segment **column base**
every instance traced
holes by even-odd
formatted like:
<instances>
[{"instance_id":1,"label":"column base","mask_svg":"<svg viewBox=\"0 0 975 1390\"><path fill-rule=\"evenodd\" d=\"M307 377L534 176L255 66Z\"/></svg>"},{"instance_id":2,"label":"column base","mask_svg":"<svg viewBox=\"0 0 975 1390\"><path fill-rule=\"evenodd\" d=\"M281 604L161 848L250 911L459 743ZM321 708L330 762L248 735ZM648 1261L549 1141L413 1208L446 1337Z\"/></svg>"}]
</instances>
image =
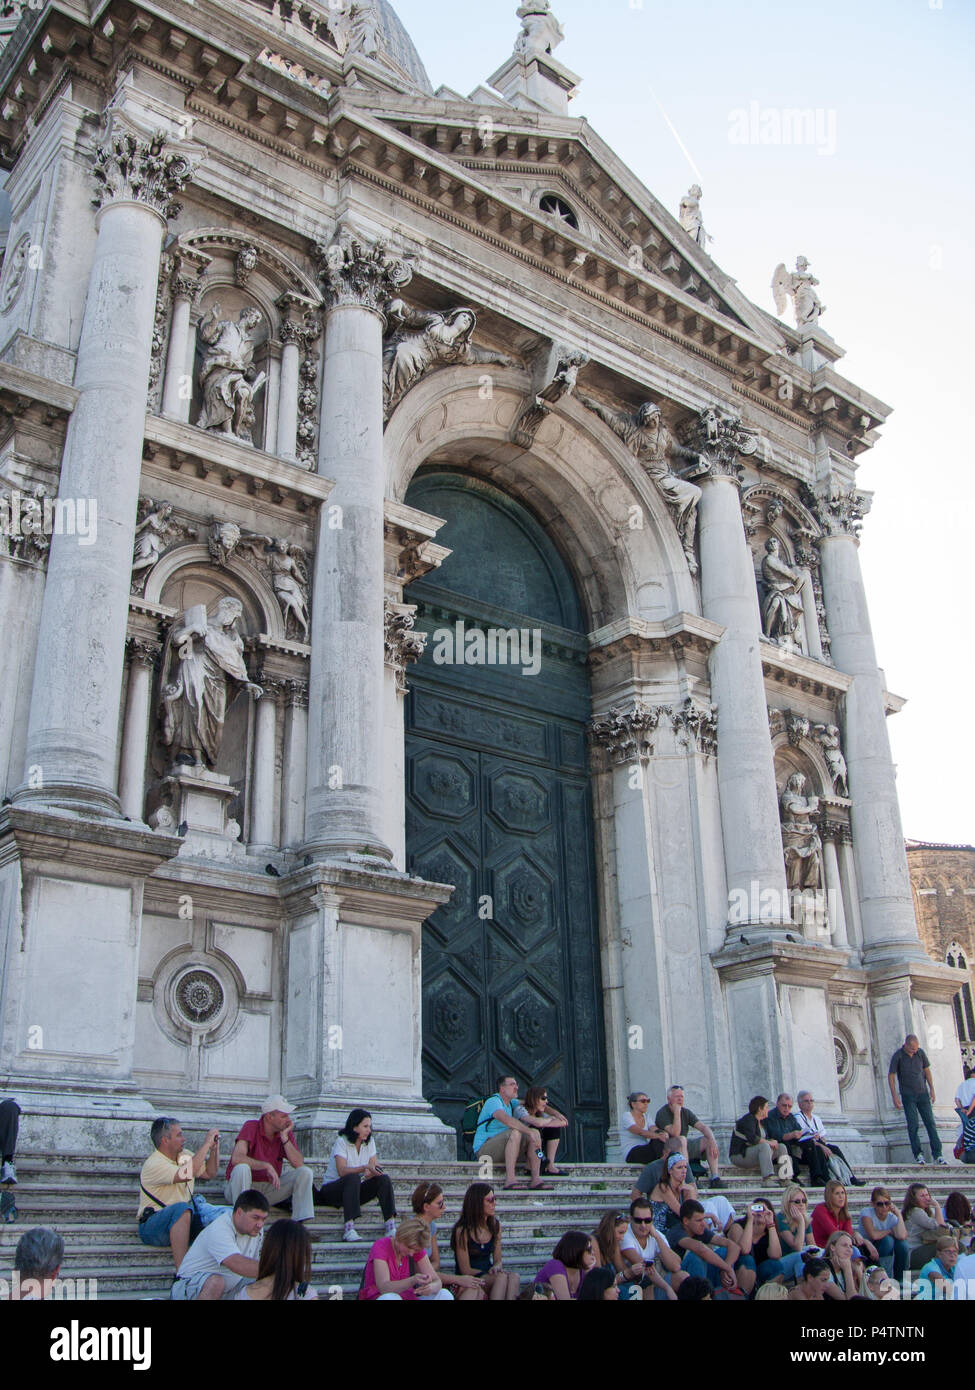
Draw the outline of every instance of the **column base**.
<instances>
[{"instance_id":1,"label":"column base","mask_svg":"<svg viewBox=\"0 0 975 1390\"><path fill-rule=\"evenodd\" d=\"M297 850L297 858L307 863L344 862L351 861L381 870L387 867L392 868L393 850L378 838L367 833L350 836L331 837L306 843Z\"/></svg>"},{"instance_id":2,"label":"column base","mask_svg":"<svg viewBox=\"0 0 975 1390\"><path fill-rule=\"evenodd\" d=\"M12 804L27 809L56 813L66 813L86 817L127 822L120 800L116 794L99 788L70 783L47 782L43 787L34 788L23 786L15 790L11 799Z\"/></svg>"}]
</instances>

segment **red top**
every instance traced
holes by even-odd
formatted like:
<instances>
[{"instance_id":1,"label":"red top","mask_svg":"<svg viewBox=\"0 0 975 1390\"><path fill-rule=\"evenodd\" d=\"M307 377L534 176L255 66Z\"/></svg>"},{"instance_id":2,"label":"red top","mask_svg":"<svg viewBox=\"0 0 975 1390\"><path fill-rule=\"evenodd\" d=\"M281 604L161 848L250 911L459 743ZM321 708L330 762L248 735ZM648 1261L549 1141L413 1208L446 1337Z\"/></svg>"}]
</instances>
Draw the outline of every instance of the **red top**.
<instances>
[{"instance_id":1,"label":"red top","mask_svg":"<svg viewBox=\"0 0 975 1390\"><path fill-rule=\"evenodd\" d=\"M811 1226L813 1238L817 1246L824 1249L830 1235L837 1230L841 1230L851 1235L856 1243L851 1220L838 1221L823 1201L813 1209Z\"/></svg>"},{"instance_id":2,"label":"red top","mask_svg":"<svg viewBox=\"0 0 975 1390\"><path fill-rule=\"evenodd\" d=\"M284 1146L277 1132L269 1139L264 1135L263 1118L246 1122L239 1131L235 1144L241 1140L247 1141L247 1156L259 1161L271 1163L280 1178L285 1155ZM233 1162L231 1157L226 1170L226 1179L230 1179ZM264 1181L259 1175L254 1181Z\"/></svg>"}]
</instances>

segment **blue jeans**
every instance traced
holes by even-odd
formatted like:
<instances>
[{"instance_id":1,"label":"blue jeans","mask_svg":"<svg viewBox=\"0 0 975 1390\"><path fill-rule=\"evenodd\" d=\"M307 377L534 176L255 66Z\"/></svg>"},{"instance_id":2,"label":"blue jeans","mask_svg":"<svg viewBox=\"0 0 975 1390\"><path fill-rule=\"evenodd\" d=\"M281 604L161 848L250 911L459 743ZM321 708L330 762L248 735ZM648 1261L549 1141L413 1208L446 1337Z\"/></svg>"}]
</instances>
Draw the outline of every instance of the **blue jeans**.
<instances>
[{"instance_id":1,"label":"blue jeans","mask_svg":"<svg viewBox=\"0 0 975 1390\"><path fill-rule=\"evenodd\" d=\"M759 1285L770 1281L781 1274L787 1279L800 1279L803 1264L801 1252L791 1252L778 1259L772 1258L762 1262L757 1268L757 1277Z\"/></svg>"},{"instance_id":2,"label":"blue jeans","mask_svg":"<svg viewBox=\"0 0 975 1390\"><path fill-rule=\"evenodd\" d=\"M893 1276L895 1280L899 1280L907 1268L909 1260L909 1248L906 1241L899 1240L889 1234L874 1242L880 1258L882 1259L893 1254Z\"/></svg>"},{"instance_id":3,"label":"blue jeans","mask_svg":"<svg viewBox=\"0 0 975 1390\"><path fill-rule=\"evenodd\" d=\"M158 1210L145 1221L138 1225L138 1234L144 1244L156 1247L164 1247L170 1245L170 1229L185 1212L192 1210L189 1203L177 1202ZM211 1205L198 1197L195 1202L196 1211L205 1227L225 1212L228 1208Z\"/></svg>"},{"instance_id":4,"label":"blue jeans","mask_svg":"<svg viewBox=\"0 0 975 1390\"><path fill-rule=\"evenodd\" d=\"M715 1288L721 1288L721 1269L705 1261L694 1252L685 1252L681 1262L681 1267L689 1276L704 1278Z\"/></svg>"},{"instance_id":5,"label":"blue jeans","mask_svg":"<svg viewBox=\"0 0 975 1390\"><path fill-rule=\"evenodd\" d=\"M934 1119L930 1097L927 1093L921 1095L901 1094L912 1153L916 1157L922 1153L918 1133L918 1117L923 1120L930 1144L932 1158L936 1160L942 1156L942 1147Z\"/></svg>"}]
</instances>

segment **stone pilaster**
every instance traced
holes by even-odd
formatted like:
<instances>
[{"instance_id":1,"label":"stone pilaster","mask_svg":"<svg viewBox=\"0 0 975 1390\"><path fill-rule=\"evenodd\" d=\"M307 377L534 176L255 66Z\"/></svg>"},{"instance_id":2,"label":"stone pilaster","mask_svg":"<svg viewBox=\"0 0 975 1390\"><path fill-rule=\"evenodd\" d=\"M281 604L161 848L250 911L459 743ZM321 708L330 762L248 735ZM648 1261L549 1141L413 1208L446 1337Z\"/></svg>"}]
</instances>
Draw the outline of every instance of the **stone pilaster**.
<instances>
[{"instance_id":1,"label":"stone pilaster","mask_svg":"<svg viewBox=\"0 0 975 1390\"><path fill-rule=\"evenodd\" d=\"M856 492L821 502L818 515L827 532L819 541L823 587L833 660L838 668L853 678L846 697L843 740L851 801L851 817L865 960L890 955L924 957L917 931L893 766L886 726L882 676L877 664L858 553L857 531L869 499Z\"/></svg>"},{"instance_id":2,"label":"stone pilaster","mask_svg":"<svg viewBox=\"0 0 975 1390\"><path fill-rule=\"evenodd\" d=\"M145 790L145 771L149 730L152 676L161 648L160 642L130 636L126 643L129 660L129 673L119 774L119 797L123 814L133 821L143 821Z\"/></svg>"},{"instance_id":3,"label":"stone pilaster","mask_svg":"<svg viewBox=\"0 0 975 1390\"><path fill-rule=\"evenodd\" d=\"M16 801L118 816L120 807L115 788L116 748L128 602L160 250L167 219L179 209L173 198L194 172L194 160L113 112L106 134L95 153L94 167L97 237L73 384L81 392L69 423L62 461L59 496L85 500L97 524L95 544L81 546L76 535L54 534L51 545L34 674L27 742L27 765L41 769L41 785L19 787Z\"/></svg>"},{"instance_id":4,"label":"stone pilaster","mask_svg":"<svg viewBox=\"0 0 975 1390\"><path fill-rule=\"evenodd\" d=\"M190 412L191 391L185 389L192 303L200 290L202 273L210 258L200 256L191 258L184 255L177 258L170 281L173 300L162 401L162 414L174 419L188 421Z\"/></svg>"},{"instance_id":5,"label":"stone pilaster","mask_svg":"<svg viewBox=\"0 0 975 1390\"><path fill-rule=\"evenodd\" d=\"M370 248L345 232L331 246L321 248L320 278L326 303L325 363L319 472L335 481L329 508L320 516L315 566L309 704L309 742L304 853L321 859L364 850L389 859L392 853L383 836L382 754L384 626L382 329L384 304L412 273L380 243Z\"/></svg>"},{"instance_id":6,"label":"stone pilaster","mask_svg":"<svg viewBox=\"0 0 975 1390\"><path fill-rule=\"evenodd\" d=\"M264 692L256 706L252 785L251 790L251 827L249 851L255 854L263 854L275 849L277 836L277 806L275 761L278 711L287 690L286 682L263 670L257 679Z\"/></svg>"}]
</instances>

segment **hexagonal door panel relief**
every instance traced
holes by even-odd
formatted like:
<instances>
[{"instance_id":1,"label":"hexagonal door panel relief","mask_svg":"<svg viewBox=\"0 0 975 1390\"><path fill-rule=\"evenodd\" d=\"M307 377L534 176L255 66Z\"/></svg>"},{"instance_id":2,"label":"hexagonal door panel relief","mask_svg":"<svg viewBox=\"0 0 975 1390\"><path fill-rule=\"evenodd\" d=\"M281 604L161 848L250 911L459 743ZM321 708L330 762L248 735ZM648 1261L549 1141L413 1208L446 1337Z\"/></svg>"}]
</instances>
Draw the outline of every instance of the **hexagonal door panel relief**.
<instances>
[{"instance_id":1,"label":"hexagonal door panel relief","mask_svg":"<svg viewBox=\"0 0 975 1390\"><path fill-rule=\"evenodd\" d=\"M428 920L428 924L441 929L465 922L476 916L476 906L474 893L475 875L473 867L446 841L441 842L416 858L413 872L424 880L455 885L455 890L448 902L439 906Z\"/></svg>"},{"instance_id":2,"label":"hexagonal door panel relief","mask_svg":"<svg viewBox=\"0 0 975 1390\"><path fill-rule=\"evenodd\" d=\"M539 991L529 979L514 987L498 1000L499 1038L501 1045L513 1068L534 1076L553 1065L561 1050L558 1021L558 1011L554 1003Z\"/></svg>"},{"instance_id":3,"label":"hexagonal door panel relief","mask_svg":"<svg viewBox=\"0 0 975 1390\"><path fill-rule=\"evenodd\" d=\"M496 774L490 779L490 809L495 818L508 830L519 834L530 833L534 834L547 827L551 815L549 794L543 784L534 776L509 771Z\"/></svg>"},{"instance_id":4,"label":"hexagonal door panel relief","mask_svg":"<svg viewBox=\"0 0 975 1390\"><path fill-rule=\"evenodd\" d=\"M513 939L524 945L548 933L554 927L554 886L550 878L525 856L519 856L494 874L495 892L495 922Z\"/></svg>"},{"instance_id":5,"label":"hexagonal door panel relief","mask_svg":"<svg viewBox=\"0 0 975 1390\"><path fill-rule=\"evenodd\" d=\"M483 1035L480 1002L476 994L453 972L448 970L425 990L423 1026L424 1050L428 1058L447 1075L458 1066L463 1064L467 1057L482 1046Z\"/></svg>"},{"instance_id":6,"label":"hexagonal door panel relief","mask_svg":"<svg viewBox=\"0 0 975 1390\"><path fill-rule=\"evenodd\" d=\"M472 772L460 759L431 751L415 759L412 765L413 795L418 804L432 816L456 820L465 817L475 806L475 780Z\"/></svg>"}]
</instances>

